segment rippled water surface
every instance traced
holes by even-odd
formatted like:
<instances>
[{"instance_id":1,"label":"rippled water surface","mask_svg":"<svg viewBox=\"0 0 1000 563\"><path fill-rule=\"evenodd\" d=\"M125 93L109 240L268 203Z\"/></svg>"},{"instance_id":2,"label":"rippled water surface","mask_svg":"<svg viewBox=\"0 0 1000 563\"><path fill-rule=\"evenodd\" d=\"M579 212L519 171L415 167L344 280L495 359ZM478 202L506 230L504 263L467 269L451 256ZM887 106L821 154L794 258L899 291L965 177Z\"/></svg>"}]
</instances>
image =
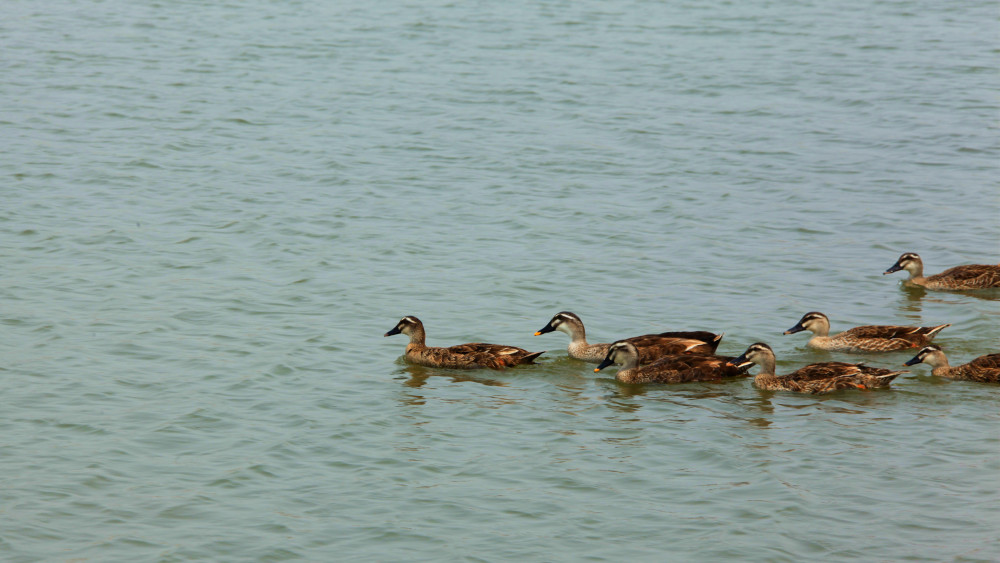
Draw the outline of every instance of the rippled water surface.
<instances>
[{"instance_id":1,"label":"rippled water surface","mask_svg":"<svg viewBox=\"0 0 1000 563\"><path fill-rule=\"evenodd\" d=\"M734 355L756 340L773 345L781 373L815 361L863 359L808 350L805 335L781 336L807 310L825 311L837 330L860 324L953 324L937 338L955 364L999 348L1000 296L906 290L883 272L904 251L920 252L930 273L963 263L997 263L999 254L997 11L991 2L573 2L109 2L7 2L0 28L0 258L0 437L0 558L6 561L367 560L690 561L1000 560L1000 387L936 379L920 364L886 391L807 396L757 391L747 379L717 384L627 386L567 356L565 334L531 335L561 309L578 313L597 342L656 331L700 329L726 333L719 353ZM487 340L547 352L537 365L500 372L427 369L402 362L405 337L381 338L405 314L422 318L432 346ZM899 366L911 352L866 358L875 366Z\"/></svg>"}]
</instances>

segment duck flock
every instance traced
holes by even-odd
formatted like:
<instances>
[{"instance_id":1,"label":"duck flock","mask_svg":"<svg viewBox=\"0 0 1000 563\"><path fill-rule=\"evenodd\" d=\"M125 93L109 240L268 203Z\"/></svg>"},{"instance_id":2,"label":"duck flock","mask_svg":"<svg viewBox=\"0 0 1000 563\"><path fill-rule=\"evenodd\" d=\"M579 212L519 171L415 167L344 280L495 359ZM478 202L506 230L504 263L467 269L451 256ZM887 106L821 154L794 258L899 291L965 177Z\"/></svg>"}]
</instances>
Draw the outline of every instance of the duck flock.
<instances>
[{"instance_id":1,"label":"duck flock","mask_svg":"<svg viewBox=\"0 0 1000 563\"><path fill-rule=\"evenodd\" d=\"M704 331L665 332L622 339L612 343L588 344L583 322L575 313L566 311L556 314L535 336L557 331L569 334L568 356L597 365L595 372L615 364L620 366L615 378L628 384L715 381L745 375L754 364L761 368L753 380L756 387L764 390L823 393L844 389L869 389L889 387L892 380L906 371L872 367L860 363L828 362L810 364L784 376L775 374L776 358L772 348L763 342L752 343L738 358L714 354L723 335ZM830 336L830 319L821 312L808 312L785 335L809 330L812 334L808 346L829 351L863 353L920 349L904 366L928 363L932 375L988 383L1000 383L1000 352L984 355L952 368L941 347L930 343L932 339L951 324L926 327L875 325L858 327ZM423 323L415 316L405 316L385 336L404 334L410 337L405 353L406 361L423 366L456 369L500 369L531 363L544 352L530 352L518 347L484 343L470 343L447 347L427 347ZM932 290L958 291L1000 288L1000 265L961 265L931 276L923 276L923 263L916 253L904 253L884 274L905 270L910 275L905 284Z\"/></svg>"}]
</instances>

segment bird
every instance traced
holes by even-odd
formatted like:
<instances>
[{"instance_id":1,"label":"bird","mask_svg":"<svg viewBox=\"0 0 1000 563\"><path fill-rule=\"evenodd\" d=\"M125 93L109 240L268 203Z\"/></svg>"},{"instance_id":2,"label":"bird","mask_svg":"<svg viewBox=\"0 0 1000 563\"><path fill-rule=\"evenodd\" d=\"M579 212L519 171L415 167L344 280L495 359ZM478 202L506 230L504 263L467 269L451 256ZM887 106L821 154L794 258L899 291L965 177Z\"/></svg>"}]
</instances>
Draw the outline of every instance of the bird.
<instances>
[{"instance_id":1,"label":"bird","mask_svg":"<svg viewBox=\"0 0 1000 563\"><path fill-rule=\"evenodd\" d=\"M395 327L384 334L385 337L402 333L410 337L410 341L406 347L405 354L406 360L412 363L425 366L458 369L474 369L487 368L500 370L517 365L530 364L544 352L530 352L518 347L484 343L469 343L448 347L428 347L425 343L425 331L422 323L416 316L404 316Z\"/></svg>"},{"instance_id":2,"label":"bird","mask_svg":"<svg viewBox=\"0 0 1000 563\"><path fill-rule=\"evenodd\" d=\"M724 334L716 334L705 331L688 331L686 332L667 332L656 334L649 334L625 339L632 343L639 350L642 364L651 363L661 356L669 354L686 354L713 355ZM555 331L565 332L571 339L567 349L570 357L590 363L600 363L606 356L611 343L589 344L586 340L585 329L581 318L572 312L564 311L557 314L541 329L534 334L536 336Z\"/></svg>"},{"instance_id":3,"label":"bird","mask_svg":"<svg viewBox=\"0 0 1000 563\"><path fill-rule=\"evenodd\" d=\"M858 352L883 352L922 347L930 344L931 340L942 330L952 325L944 324L932 327L895 326L891 325L870 325L856 327L832 336L828 336L830 329L830 320L825 314L818 312L809 312L802 317L796 325L784 332L785 335L806 331L811 331L814 335L808 342L808 346L829 351Z\"/></svg>"},{"instance_id":4,"label":"bird","mask_svg":"<svg viewBox=\"0 0 1000 563\"><path fill-rule=\"evenodd\" d=\"M853 388L864 389L884 388L889 386L892 380L906 371L897 371L841 362L830 362L811 364L786 375L779 376L775 374L776 359L772 348L763 342L751 344L743 354L730 362L738 366L746 362L751 362L760 366L761 370L754 378L754 384L758 389L774 391L789 391L818 394Z\"/></svg>"},{"instance_id":5,"label":"bird","mask_svg":"<svg viewBox=\"0 0 1000 563\"><path fill-rule=\"evenodd\" d=\"M923 264L920 256L915 253L908 252L901 255L894 265L885 271L883 275L905 270L911 275L904 283L932 290L966 290L1000 288L1000 264L992 265L960 265L931 276L923 276Z\"/></svg>"},{"instance_id":6,"label":"bird","mask_svg":"<svg viewBox=\"0 0 1000 563\"><path fill-rule=\"evenodd\" d=\"M613 364L621 364L620 368L616 375L617 380L628 384L651 383L676 383L700 381L715 381L744 374L751 364L747 362L741 365L732 365L728 363L736 358L711 355L666 355L647 365L640 365L640 353L635 345L626 339L611 343L605 358L594 371L597 372Z\"/></svg>"},{"instance_id":7,"label":"bird","mask_svg":"<svg viewBox=\"0 0 1000 563\"><path fill-rule=\"evenodd\" d=\"M930 345L919 351L915 357L904 363L905 366L912 366L922 362L932 366L931 374L935 376L946 377L958 380L964 380L988 383L1000 383L1000 353L994 353L980 356L965 364L955 367L951 367L945 354L939 345Z\"/></svg>"}]
</instances>

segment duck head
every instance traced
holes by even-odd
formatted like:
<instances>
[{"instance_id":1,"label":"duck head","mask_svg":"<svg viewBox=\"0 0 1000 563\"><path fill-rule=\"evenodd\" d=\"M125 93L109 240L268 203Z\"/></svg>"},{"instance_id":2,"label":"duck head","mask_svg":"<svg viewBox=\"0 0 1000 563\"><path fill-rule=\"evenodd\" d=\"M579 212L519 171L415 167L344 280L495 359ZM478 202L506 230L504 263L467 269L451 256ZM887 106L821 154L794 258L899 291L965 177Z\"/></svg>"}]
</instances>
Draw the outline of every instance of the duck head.
<instances>
[{"instance_id":1,"label":"duck head","mask_svg":"<svg viewBox=\"0 0 1000 563\"><path fill-rule=\"evenodd\" d=\"M385 333L384 337L392 336L398 334L410 335L420 329L422 329L422 322L417 318L413 316L406 316L401 319L394 328Z\"/></svg>"}]
</instances>

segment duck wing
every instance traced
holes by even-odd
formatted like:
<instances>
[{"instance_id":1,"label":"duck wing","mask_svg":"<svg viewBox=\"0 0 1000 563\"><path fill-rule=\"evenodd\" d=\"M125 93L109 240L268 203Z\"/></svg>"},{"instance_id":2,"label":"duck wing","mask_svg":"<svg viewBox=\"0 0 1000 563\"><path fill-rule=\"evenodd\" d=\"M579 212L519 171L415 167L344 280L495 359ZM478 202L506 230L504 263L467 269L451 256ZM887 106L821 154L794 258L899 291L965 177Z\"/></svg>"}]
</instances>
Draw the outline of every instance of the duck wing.
<instances>
[{"instance_id":1,"label":"duck wing","mask_svg":"<svg viewBox=\"0 0 1000 563\"><path fill-rule=\"evenodd\" d=\"M854 342L860 347L876 351L884 351L923 347L927 345L939 331L951 325L945 324L933 327L923 327L884 325L873 325L856 327L837 335L837 339Z\"/></svg>"},{"instance_id":2,"label":"duck wing","mask_svg":"<svg viewBox=\"0 0 1000 563\"><path fill-rule=\"evenodd\" d=\"M794 390L815 393L824 393L842 389L858 388L863 389L882 387L887 387L893 379L905 371L892 371L887 369L870 367L862 364L853 364L842 362L826 362L806 366L781 378Z\"/></svg>"},{"instance_id":3,"label":"duck wing","mask_svg":"<svg viewBox=\"0 0 1000 563\"><path fill-rule=\"evenodd\" d=\"M716 356L678 355L668 355L641 369L641 373L648 374L648 382L677 383L695 381L714 381L729 377L744 375L748 368L748 364L743 368L728 364L732 357Z\"/></svg>"},{"instance_id":4,"label":"duck wing","mask_svg":"<svg viewBox=\"0 0 1000 563\"><path fill-rule=\"evenodd\" d=\"M500 344L489 344L485 342L471 342L464 344L459 344L445 349L451 355L462 358L461 361L475 364L481 367L496 369L502 369L522 364L529 364L546 352L530 352L522 348Z\"/></svg>"},{"instance_id":5,"label":"duck wing","mask_svg":"<svg viewBox=\"0 0 1000 563\"><path fill-rule=\"evenodd\" d=\"M721 336L706 332L675 332L672 333L649 334L625 339L634 345L639 350L641 358L652 360L667 355L678 355L683 354L706 355L713 354L719 343ZM686 335L695 335L695 337L685 336Z\"/></svg>"},{"instance_id":6,"label":"duck wing","mask_svg":"<svg viewBox=\"0 0 1000 563\"><path fill-rule=\"evenodd\" d=\"M956 283L963 286L979 288L993 288L1000 287L1000 265L977 265L956 266L941 273L926 277L928 282Z\"/></svg>"},{"instance_id":7,"label":"duck wing","mask_svg":"<svg viewBox=\"0 0 1000 563\"><path fill-rule=\"evenodd\" d=\"M961 372L965 379L987 383L1000 383L1000 353L996 353L977 357L966 365L960 366Z\"/></svg>"}]
</instances>

